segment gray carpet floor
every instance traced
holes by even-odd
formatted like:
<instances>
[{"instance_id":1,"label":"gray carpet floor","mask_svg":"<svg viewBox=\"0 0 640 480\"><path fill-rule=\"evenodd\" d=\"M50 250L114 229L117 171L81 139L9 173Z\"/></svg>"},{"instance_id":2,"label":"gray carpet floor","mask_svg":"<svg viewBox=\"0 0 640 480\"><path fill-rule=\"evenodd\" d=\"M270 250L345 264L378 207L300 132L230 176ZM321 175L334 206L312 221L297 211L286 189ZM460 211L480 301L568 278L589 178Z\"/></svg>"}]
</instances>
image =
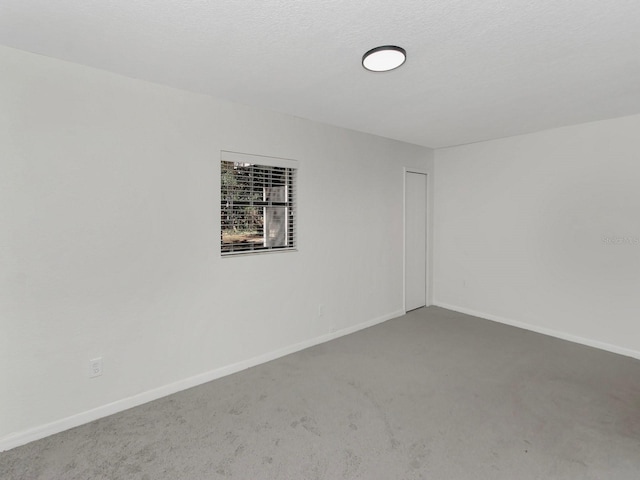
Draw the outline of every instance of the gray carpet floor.
<instances>
[{"instance_id":1,"label":"gray carpet floor","mask_svg":"<svg viewBox=\"0 0 640 480\"><path fill-rule=\"evenodd\" d=\"M414 311L403 317L0 454L0 476L3 480L70 479L120 479L179 480L231 478L249 480L286 479L419 479L478 480L579 479L638 480L640 476L640 361L434 307Z\"/></svg>"}]
</instances>

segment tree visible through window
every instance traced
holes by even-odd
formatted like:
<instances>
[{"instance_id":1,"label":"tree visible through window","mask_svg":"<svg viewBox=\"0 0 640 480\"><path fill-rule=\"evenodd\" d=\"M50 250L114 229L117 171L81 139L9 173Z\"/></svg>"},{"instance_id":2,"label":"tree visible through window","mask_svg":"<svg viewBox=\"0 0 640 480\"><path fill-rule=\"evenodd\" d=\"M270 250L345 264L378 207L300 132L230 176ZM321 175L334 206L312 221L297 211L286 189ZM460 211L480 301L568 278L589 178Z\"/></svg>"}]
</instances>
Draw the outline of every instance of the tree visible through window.
<instances>
[{"instance_id":1,"label":"tree visible through window","mask_svg":"<svg viewBox=\"0 0 640 480\"><path fill-rule=\"evenodd\" d=\"M221 164L221 249L222 255L282 249L293 249L295 245L295 179L296 169L282 164L296 164L292 161L223 152ZM267 163L278 163L273 165Z\"/></svg>"}]
</instances>

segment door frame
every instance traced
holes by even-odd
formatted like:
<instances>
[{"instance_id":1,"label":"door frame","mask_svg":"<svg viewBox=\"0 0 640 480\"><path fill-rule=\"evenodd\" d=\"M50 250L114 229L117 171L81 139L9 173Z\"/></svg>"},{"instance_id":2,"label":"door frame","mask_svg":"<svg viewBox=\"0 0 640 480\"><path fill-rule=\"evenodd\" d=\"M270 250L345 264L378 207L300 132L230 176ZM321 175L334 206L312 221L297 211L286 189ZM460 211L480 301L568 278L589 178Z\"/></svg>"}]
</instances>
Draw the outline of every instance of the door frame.
<instances>
[{"instance_id":1,"label":"door frame","mask_svg":"<svg viewBox=\"0 0 640 480\"><path fill-rule=\"evenodd\" d=\"M429 209L429 195L430 191L429 184L429 174L427 170L415 167L404 167L402 172L403 178L403 220L402 224L403 254L403 310L406 314L406 263L407 259L406 236L406 213L407 209L406 200L407 191L406 182L407 174L412 173L425 175L425 212L426 216L425 229L425 305L427 307L431 305L430 297L429 293L430 289L430 263L429 249L430 243L429 238L430 228L429 224L430 220Z\"/></svg>"}]
</instances>

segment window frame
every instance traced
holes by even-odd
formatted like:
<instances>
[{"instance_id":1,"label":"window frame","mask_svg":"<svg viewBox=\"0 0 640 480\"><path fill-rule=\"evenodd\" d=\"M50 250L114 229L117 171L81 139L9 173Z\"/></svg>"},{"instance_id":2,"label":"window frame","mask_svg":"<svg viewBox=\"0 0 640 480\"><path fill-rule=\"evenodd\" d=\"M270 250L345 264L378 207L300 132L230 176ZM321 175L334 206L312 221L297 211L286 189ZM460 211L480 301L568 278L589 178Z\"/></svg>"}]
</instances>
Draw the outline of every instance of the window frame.
<instances>
[{"instance_id":1,"label":"window frame","mask_svg":"<svg viewBox=\"0 0 640 480\"><path fill-rule=\"evenodd\" d=\"M298 250L297 225L298 221L298 207L297 188L299 165L296 160L252 154L241 153L222 150L220 156L220 186L219 190L220 198L220 230L221 234L220 251L221 258L228 258L240 256L295 252ZM285 227L285 238L288 245L253 248L238 250L223 251L225 245L231 245L223 243L223 232L226 203L223 197L223 187L222 182L223 162L231 162L235 164L243 164L266 168L283 168L288 170L289 179L287 183L286 198L285 202L260 201L256 200L256 206L265 208L269 206L278 207L284 206L287 210L287 227ZM263 211L262 215L263 223L267 212Z\"/></svg>"}]
</instances>

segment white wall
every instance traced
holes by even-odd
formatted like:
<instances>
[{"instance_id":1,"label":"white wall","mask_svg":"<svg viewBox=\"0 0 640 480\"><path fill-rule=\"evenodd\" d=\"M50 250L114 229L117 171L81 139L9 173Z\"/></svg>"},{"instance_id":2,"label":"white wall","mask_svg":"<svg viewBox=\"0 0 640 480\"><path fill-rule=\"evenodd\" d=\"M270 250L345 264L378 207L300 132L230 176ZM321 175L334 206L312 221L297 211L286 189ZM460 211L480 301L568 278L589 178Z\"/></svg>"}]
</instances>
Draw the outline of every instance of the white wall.
<instances>
[{"instance_id":1,"label":"white wall","mask_svg":"<svg viewBox=\"0 0 640 480\"><path fill-rule=\"evenodd\" d=\"M435 151L434 275L435 279L434 302L439 305L552 334L640 358L640 134L640 116L633 116Z\"/></svg>"},{"instance_id":2,"label":"white wall","mask_svg":"<svg viewBox=\"0 0 640 480\"><path fill-rule=\"evenodd\" d=\"M0 54L0 450L264 360L347 331L402 314L402 242L403 166L431 168L432 152L428 149L237 105L3 47ZM219 150L237 151L299 160L299 252L221 259L219 252ZM94 379L87 378L88 359L104 357L104 376ZM325 305L325 316L317 317L320 302Z\"/></svg>"}]
</instances>

